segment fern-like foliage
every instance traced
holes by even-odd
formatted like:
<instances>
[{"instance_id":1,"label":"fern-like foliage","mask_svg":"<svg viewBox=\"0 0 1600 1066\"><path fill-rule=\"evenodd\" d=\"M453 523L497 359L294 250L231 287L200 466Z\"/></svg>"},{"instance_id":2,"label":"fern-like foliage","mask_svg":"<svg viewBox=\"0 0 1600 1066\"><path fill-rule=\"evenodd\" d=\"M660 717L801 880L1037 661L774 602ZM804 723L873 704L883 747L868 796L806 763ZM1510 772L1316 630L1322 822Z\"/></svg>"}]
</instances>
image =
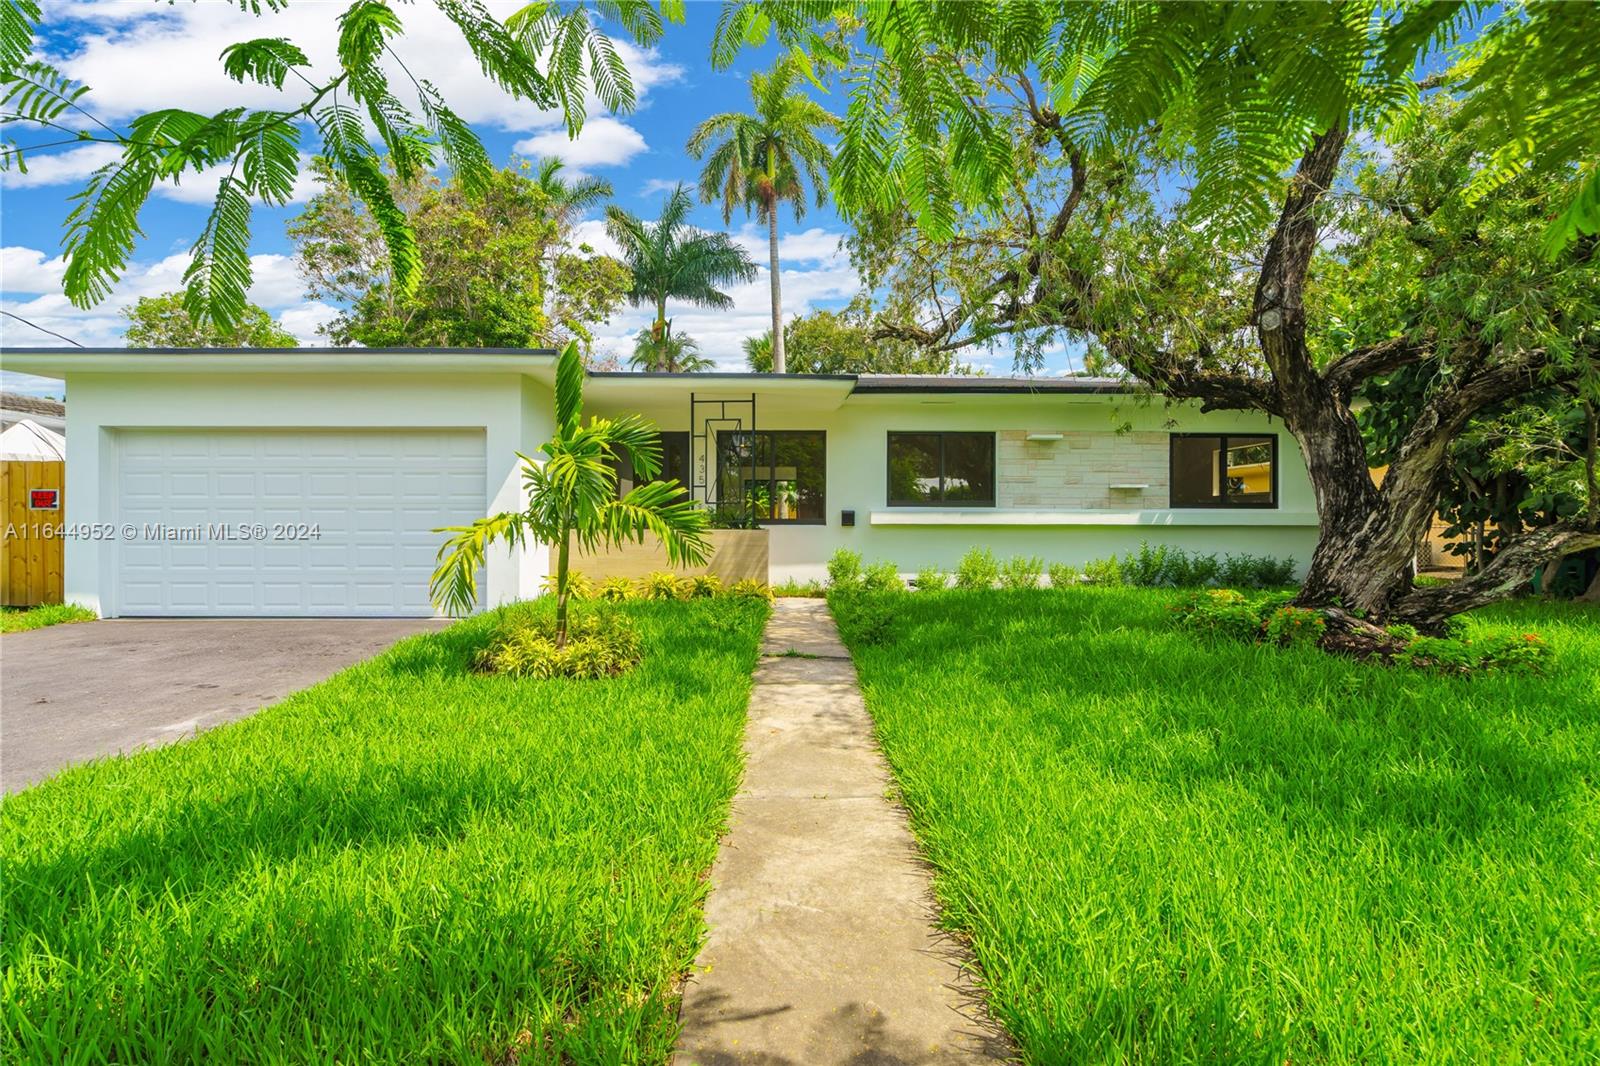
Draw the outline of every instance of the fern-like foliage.
<instances>
[{"instance_id":1,"label":"fern-like foliage","mask_svg":"<svg viewBox=\"0 0 1600 1066\"><path fill-rule=\"evenodd\" d=\"M1552 255L1582 235L1600 233L1600 45L1600 5L1589 3L1536 3L1518 7L1486 29L1470 48L1459 70L1468 93L1460 118L1464 124L1487 118L1507 133L1468 188L1467 197L1475 202L1527 171L1570 172L1569 197L1545 234L1546 251Z\"/></svg>"},{"instance_id":2,"label":"fern-like foliage","mask_svg":"<svg viewBox=\"0 0 1600 1066\"><path fill-rule=\"evenodd\" d=\"M202 171L220 176L212 212L195 244L188 272L187 306L192 316L230 330L244 311L251 274L246 250L253 204L283 205L291 196L304 159L299 150L303 126L314 126L331 169L354 189L379 225L390 252L397 293L414 290L420 267L415 239L406 216L394 202L380 159L404 181L431 170L442 160L470 193L485 190L492 167L481 141L430 80L408 70L393 48L405 31L406 8L380 0L348 0L339 15L335 70L316 71L298 44L280 37L249 38L225 49L220 60L229 78L287 91L304 84L302 103L275 110L230 109L211 115L169 109L139 116L118 128L97 119L88 108L88 89L44 62L30 60L41 10L37 0L0 0L0 126L56 132L44 148L88 142L112 143L121 149L120 159L96 172L74 199L66 223L65 294L78 305L88 307L109 295L141 235L138 218L156 183L181 181ZM511 96L547 108L561 108L573 136L580 130L591 93L616 111L634 107L637 94L621 53L602 26L618 26L638 44L650 46L661 37L664 21L682 21L681 0L654 7L642 0L607 0L593 5L536 0L502 22L479 0L433 0L470 46L485 75ZM9 135L0 149L0 170L25 168L27 149ZM249 16L281 8L284 0L233 0Z\"/></svg>"}]
</instances>

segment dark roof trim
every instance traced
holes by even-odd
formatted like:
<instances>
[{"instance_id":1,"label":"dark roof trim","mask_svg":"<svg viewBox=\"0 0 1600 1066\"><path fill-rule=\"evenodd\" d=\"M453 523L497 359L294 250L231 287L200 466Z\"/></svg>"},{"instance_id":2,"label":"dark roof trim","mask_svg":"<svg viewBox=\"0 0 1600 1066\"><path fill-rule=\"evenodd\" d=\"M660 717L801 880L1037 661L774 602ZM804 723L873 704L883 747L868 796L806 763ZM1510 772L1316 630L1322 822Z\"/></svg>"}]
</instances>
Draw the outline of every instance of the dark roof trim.
<instances>
[{"instance_id":1,"label":"dark roof trim","mask_svg":"<svg viewBox=\"0 0 1600 1066\"><path fill-rule=\"evenodd\" d=\"M628 379L682 380L686 381L709 380L790 381L806 380L855 382L859 377L849 374L779 374L767 372L731 371L667 372L649 371L589 371L588 376L592 378Z\"/></svg>"},{"instance_id":2,"label":"dark roof trim","mask_svg":"<svg viewBox=\"0 0 1600 1066\"><path fill-rule=\"evenodd\" d=\"M964 376L886 376L862 375L857 380L854 392L889 394L942 394L946 393L987 394L1114 394L1134 392L1138 386L1115 379L1055 377L1039 378Z\"/></svg>"},{"instance_id":3,"label":"dark roof trim","mask_svg":"<svg viewBox=\"0 0 1600 1066\"><path fill-rule=\"evenodd\" d=\"M32 352L60 349L64 352L91 355L260 355L276 354L291 357L302 355L364 355L381 356L397 354L441 354L529 356L555 356L556 349L543 348L393 347L371 348L351 346L303 346L291 348L231 347L178 348L96 347L67 348L59 345L49 348L16 346L14 350Z\"/></svg>"}]
</instances>

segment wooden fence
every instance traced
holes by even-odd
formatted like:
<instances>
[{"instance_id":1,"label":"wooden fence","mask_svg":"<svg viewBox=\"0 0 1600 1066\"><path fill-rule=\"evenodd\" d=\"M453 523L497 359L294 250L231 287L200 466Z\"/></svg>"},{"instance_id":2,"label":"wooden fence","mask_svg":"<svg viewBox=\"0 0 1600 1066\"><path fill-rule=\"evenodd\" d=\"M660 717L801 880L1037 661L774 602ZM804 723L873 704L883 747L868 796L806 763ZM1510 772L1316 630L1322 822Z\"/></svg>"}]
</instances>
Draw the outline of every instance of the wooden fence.
<instances>
[{"instance_id":1,"label":"wooden fence","mask_svg":"<svg viewBox=\"0 0 1600 1066\"><path fill-rule=\"evenodd\" d=\"M0 461L0 503L6 528L0 531L0 606L23 607L62 602L64 591L63 573L64 539L57 533L64 516L64 463L59 461ZM55 502L54 510L35 506Z\"/></svg>"}]
</instances>

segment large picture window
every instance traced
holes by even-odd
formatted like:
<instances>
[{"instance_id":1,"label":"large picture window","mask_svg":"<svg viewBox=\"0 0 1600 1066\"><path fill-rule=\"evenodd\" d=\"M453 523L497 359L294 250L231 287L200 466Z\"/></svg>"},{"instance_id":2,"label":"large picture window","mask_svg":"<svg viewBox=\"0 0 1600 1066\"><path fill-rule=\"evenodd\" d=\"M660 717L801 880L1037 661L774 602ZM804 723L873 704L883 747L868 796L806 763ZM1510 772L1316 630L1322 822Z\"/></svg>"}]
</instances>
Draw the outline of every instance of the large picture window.
<instances>
[{"instance_id":1,"label":"large picture window","mask_svg":"<svg viewBox=\"0 0 1600 1066\"><path fill-rule=\"evenodd\" d=\"M995 506L995 437L993 433L939 432L890 432L888 436L888 503L892 506Z\"/></svg>"},{"instance_id":2,"label":"large picture window","mask_svg":"<svg viewBox=\"0 0 1600 1066\"><path fill-rule=\"evenodd\" d=\"M1171 439L1170 464L1170 503L1174 507L1277 507L1277 435L1220 435L1174 434Z\"/></svg>"},{"instance_id":3,"label":"large picture window","mask_svg":"<svg viewBox=\"0 0 1600 1066\"><path fill-rule=\"evenodd\" d=\"M727 431L718 435L718 497L721 507L737 509L762 523L824 523L825 517L826 445L823 431L786 431Z\"/></svg>"}]
</instances>

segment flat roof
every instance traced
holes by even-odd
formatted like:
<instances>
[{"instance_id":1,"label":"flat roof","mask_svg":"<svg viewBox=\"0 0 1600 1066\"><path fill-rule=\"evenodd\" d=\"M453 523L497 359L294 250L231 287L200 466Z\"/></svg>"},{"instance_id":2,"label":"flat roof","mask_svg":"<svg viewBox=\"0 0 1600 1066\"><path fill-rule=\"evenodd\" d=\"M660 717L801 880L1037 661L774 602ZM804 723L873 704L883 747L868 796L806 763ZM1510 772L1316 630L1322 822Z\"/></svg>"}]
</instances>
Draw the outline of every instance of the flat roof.
<instances>
[{"instance_id":1,"label":"flat roof","mask_svg":"<svg viewBox=\"0 0 1600 1066\"><path fill-rule=\"evenodd\" d=\"M10 369L56 377L75 371L170 372L176 370L246 370L265 373L283 369L363 371L442 369L525 369L548 373L557 353L551 348L372 348L324 346L289 348L152 348L51 346L0 348L0 360ZM1015 376L884 374L780 374L746 371L672 372L588 371L589 379L627 389L651 385L669 389L675 385L804 388L803 384L841 387L849 394L1111 394L1137 391L1137 385L1117 378L1078 376Z\"/></svg>"},{"instance_id":2,"label":"flat roof","mask_svg":"<svg viewBox=\"0 0 1600 1066\"><path fill-rule=\"evenodd\" d=\"M1060 376L1042 377L1009 376L864 374L856 376L855 393L1117 393L1133 391L1134 385L1117 378Z\"/></svg>"}]
</instances>

